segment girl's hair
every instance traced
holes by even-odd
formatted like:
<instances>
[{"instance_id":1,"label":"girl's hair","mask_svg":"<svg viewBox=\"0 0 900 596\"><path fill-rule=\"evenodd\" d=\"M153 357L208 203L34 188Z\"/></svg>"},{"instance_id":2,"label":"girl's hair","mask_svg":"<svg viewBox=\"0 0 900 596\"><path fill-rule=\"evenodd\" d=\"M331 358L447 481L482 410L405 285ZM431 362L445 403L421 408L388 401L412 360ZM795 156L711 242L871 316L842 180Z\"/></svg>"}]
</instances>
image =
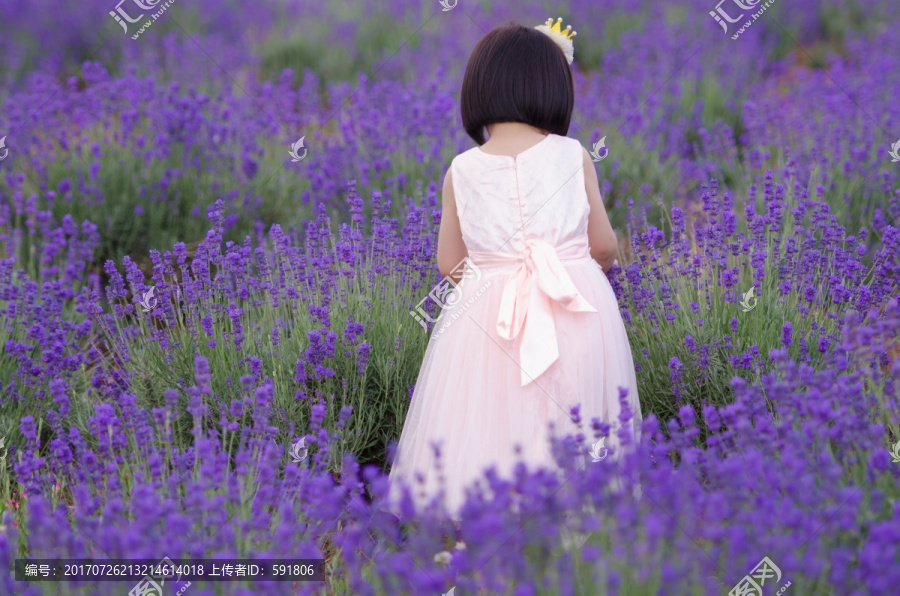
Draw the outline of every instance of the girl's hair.
<instances>
[{"instance_id":1,"label":"girl's hair","mask_svg":"<svg viewBox=\"0 0 900 596\"><path fill-rule=\"evenodd\" d=\"M564 137L568 131L574 104L574 86L572 74L563 51L545 33L520 25L509 25L495 28L482 38L475 47L467 65L461 89L461 114L465 131L480 145L485 143L484 131L488 124L504 122L522 122Z\"/></svg>"}]
</instances>

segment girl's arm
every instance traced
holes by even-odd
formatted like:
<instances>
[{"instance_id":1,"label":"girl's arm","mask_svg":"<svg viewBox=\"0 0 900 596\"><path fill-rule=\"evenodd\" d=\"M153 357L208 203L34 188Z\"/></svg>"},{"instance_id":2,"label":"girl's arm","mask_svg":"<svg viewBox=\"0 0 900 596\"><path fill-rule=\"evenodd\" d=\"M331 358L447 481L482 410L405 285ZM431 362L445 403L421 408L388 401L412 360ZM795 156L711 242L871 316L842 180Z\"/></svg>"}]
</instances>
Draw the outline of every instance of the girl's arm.
<instances>
[{"instance_id":1,"label":"girl's arm","mask_svg":"<svg viewBox=\"0 0 900 596\"><path fill-rule=\"evenodd\" d=\"M442 210L438 241L437 262L440 273L444 277L448 276L467 255L468 253L462 237L453 188L450 169L448 169L444 179L442 195ZM462 274L462 270L458 270L454 277L455 281L460 281Z\"/></svg>"},{"instance_id":2,"label":"girl's arm","mask_svg":"<svg viewBox=\"0 0 900 596\"><path fill-rule=\"evenodd\" d=\"M583 146L585 190L587 194L590 210L588 225L588 233L591 257L602 267L604 271L609 271L616 258L618 248L617 239L608 218L599 188L599 184L596 171L589 153Z\"/></svg>"}]
</instances>

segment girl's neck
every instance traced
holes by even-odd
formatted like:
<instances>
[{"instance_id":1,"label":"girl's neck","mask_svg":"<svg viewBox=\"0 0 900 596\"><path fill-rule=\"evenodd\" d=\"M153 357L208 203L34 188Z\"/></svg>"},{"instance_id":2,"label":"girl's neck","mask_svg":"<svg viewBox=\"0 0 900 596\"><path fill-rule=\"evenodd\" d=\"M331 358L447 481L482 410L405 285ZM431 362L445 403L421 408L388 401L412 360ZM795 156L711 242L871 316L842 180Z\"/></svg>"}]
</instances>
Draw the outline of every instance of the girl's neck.
<instances>
[{"instance_id":1,"label":"girl's neck","mask_svg":"<svg viewBox=\"0 0 900 596\"><path fill-rule=\"evenodd\" d=\"M503 122L490 124L486 126L487 132L489 136L489 140L501 141L507 139L523 138L532 140L546 136L549 132L525 123L517 122Z\"/></svg>"},{"instance_id":2,"label":"girl's neck","mask_svg":"<svg viewBox=\"0 0 900 596\"><path fill-rule=\"evenodd\" d=\"M491 124L486 127L490 138L480 147L488 153L508 155L515 155L539 142L547 136L548 132L527 124L518 122L505 122Z\"/></svg>"}]
</instances>

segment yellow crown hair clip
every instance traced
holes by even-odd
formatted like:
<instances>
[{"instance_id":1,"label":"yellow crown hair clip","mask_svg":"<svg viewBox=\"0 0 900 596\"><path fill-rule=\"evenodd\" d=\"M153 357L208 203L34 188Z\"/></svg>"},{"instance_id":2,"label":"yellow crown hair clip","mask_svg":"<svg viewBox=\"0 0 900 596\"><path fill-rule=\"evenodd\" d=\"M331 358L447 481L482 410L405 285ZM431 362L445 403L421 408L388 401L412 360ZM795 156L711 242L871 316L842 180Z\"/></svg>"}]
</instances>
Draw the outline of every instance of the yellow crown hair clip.
<instances>
[{"instance_id":1,"label":"yellow crown hair clip","mask_svg":"<svg viewBox=\"0 0 900 596\"><path fill-rule=\"evenodd\" d=\"M563 51L570 66L574 58L574 46L573 39L576 35L576 31L571 31L571 24L565 30L561 30L562 17L560 17L554 25L552 17L548 19L545 24L534 27L549 36Z\"/></svg>"}]
</instances>

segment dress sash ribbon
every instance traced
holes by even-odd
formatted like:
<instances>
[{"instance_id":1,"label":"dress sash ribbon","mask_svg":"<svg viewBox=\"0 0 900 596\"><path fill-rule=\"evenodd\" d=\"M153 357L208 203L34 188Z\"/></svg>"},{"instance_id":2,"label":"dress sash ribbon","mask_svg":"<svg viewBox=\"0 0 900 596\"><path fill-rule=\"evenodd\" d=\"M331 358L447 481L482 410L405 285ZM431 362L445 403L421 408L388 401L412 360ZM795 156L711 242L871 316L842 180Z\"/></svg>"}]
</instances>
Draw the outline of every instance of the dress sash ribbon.
<instances>
[{"instance_id":1,"label":"dress sash ribbon","mask_svg":"<svg viewBox=\"0 0 900 596\"><path fill-rule=\"evenodd\" d=\"M559 357L556 329L552 312L552 302L556 302L568 310L578 312L598 312L578 291L564 265L591 261L586 233L556 247L540 239L528 240L524 255L472 251L468 255L479 269L520 263L509 276L503 288L496 328L499 337L512 341L521 336L520 353L521 385L525 386L545 372Z\"/></svg>"}]
</instances>

